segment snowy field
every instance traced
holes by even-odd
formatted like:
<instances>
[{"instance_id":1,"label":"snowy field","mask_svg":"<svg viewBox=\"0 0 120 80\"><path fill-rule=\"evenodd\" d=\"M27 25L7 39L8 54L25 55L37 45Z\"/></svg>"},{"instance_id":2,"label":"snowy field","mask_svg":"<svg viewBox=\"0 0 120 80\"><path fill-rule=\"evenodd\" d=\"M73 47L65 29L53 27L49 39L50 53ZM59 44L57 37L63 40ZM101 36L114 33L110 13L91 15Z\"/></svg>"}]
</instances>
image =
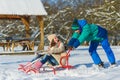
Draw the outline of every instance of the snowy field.
<instances>
[{"instance_id":1,"label":"snowy field","mask_svg":"<svg viewBox=\"0 0 120 80\"><path fill-rule=\"evenodd\" d=\"M105 53L101 47L100 45L98 48L98 52L101 58L104 62L106 66L106 69L99 70L93 63L93 62L88 52L88 47L82 46L81 46L75 50L71 52L71 57L70 55L69 63L74 66L74 69L67 70L62 70L56 71L56 75L53 74L53 72L44 72L37 74L26 74L20 71L18 71L18 65L22 63L24 64L25 63L31 60L34 56L35 55L1 55L0 58L0 80L120 80L120 46L112 46L112 49L115 54L116 59L118 66L113 68L111 68L109 67L109 63ZM1 47L0 49L2 49Z\"/></svg>"}]
</instances>

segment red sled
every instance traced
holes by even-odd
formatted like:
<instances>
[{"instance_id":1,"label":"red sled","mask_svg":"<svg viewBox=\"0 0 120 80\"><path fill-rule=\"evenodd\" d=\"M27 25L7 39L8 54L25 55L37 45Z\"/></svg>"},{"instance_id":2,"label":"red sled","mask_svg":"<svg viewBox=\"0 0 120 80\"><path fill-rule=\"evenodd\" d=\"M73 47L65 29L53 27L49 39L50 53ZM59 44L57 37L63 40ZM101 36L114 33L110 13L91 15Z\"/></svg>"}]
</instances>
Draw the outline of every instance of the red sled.
<instances>
[{"instance_id":1,"label":"red sled","mask_svg":"<svg viewBox=\"0 0 120 80\"><path fill-rule=\"evenodd\" d=\"M58 69L58 68L63 68L63 69L70 69L70 68L73 68L73 66L69 65L69 62L68 61L69 61L70 53L71 50L68 50L67 54L65 56L63 56L60 58L60 65L59 66L52 66L50 68L52 68L53 73L56 74L56 69ZM31 72L33 73L39 73L40 71L37 71L33 68L33 66L32 66L38 59L34 61L26 64L26 65L20 64L18 70L22 71L24 72L27 73L27 74ZM62 62L63 59L66 59L66 65L63 65ZM49 67L49 66L48 67Z\"/></svg>"}]
</instances>

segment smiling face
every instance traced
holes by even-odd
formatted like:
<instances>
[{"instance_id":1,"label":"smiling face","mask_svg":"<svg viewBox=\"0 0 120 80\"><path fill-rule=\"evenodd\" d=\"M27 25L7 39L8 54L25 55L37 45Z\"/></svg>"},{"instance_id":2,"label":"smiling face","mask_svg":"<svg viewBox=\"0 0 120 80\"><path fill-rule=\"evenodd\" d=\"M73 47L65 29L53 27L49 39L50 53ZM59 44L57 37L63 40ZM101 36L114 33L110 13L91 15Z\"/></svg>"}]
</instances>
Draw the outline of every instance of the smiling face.
<instances>
[{"instance_id":1,"label":"smiling face","mask_svg":"<svg viewBox=\"0 0 120 80\"><path fill-rule=\"evenodd\" d=\"M51 45L52 39L55 43L59 43L59 39L56 34L52 34L47 37Z\"/></svg>"},{"instance_id":2,"label":"smiling face","mask_svg":"<svg viewBox=\"0 0 120 80\"><path fill-rule=\"evenodd\" d=\"M57 43L59 40L56 35L54 38L54 42Z\"/></svg>"}]
</instances>

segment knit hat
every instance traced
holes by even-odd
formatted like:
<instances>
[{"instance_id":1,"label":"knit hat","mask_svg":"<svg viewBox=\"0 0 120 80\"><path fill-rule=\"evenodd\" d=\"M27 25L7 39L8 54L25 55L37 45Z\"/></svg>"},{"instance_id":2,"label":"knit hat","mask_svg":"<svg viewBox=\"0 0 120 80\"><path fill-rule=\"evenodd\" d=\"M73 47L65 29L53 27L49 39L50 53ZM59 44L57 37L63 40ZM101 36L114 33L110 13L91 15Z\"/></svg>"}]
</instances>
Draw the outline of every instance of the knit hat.
<instances>
[{"instance_id":1,"label":"knit hat","mask_svg":"<svg viewBox=\"0 0 120 80\"><path fill-rule=\"evenodd\" d=\"M76 18L73 20L72 27L71 25L72 30L76 30L79 29L78 22L77 24L78 20Z\"/></svg>"},{"instance_id":2,"label":"knit hat","mask_svg":"<svg viewBox=\"0 0 120 80\"><path fill-rule=\"evenodd\" d=\"M52 34L47 37L50 42L52 42L52 40L56 37L58 36L56 34Z\"/></svg>"}]
</instances>

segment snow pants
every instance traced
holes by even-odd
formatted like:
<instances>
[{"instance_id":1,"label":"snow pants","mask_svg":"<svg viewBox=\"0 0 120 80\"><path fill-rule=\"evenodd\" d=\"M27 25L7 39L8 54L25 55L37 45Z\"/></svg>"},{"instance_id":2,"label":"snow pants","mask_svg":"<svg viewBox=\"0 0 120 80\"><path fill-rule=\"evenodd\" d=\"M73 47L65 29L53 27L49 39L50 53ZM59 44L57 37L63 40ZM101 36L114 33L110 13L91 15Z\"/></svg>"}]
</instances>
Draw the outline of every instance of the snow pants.
<instances>
[{"instance_id":1,"label":"snow pants","mask_svg":"<svg viewBox=\"0 0 120 80\"><path fill-rule=\"evenodd\" d=\"M105 39L101 41L102 42L91 41L89 49L89 52L95 64L100 64L102 61L99 56L96 50L97 50L97 48L99 44L100 43L101 43L102 48L103 48L106 53L108 59L111 64L115 63L115 57L112 50L111 50L108 40L108 38L105 38Z\"/></svg>"}]
</instances>

